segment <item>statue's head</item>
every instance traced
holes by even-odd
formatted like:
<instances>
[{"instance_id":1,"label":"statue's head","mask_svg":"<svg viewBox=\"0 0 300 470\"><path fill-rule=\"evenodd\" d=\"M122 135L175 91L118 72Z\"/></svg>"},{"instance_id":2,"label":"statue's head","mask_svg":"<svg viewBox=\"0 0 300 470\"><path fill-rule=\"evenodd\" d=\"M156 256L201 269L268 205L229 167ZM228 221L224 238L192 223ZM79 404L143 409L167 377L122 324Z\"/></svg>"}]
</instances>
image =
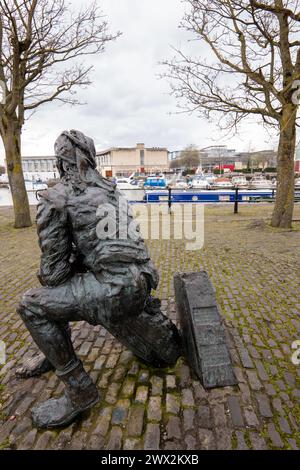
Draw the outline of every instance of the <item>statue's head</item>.
<instances>
[{"instance_id":1,"label":"statue's head","mask_svg":"<svg viewBox=\"0 0 300 470\"><path fill-rule=\"evenodd\" d=\"M95 145L92 139L86 136L81 131L72 130L70 131L64 131L58 138L55 143L55 153L57 160L57 167L61 177L70 172L79 172L79 174L85 174L88 168L96 168L96 163L95 159L96 155Z\"/></svg>"}]
</instances>

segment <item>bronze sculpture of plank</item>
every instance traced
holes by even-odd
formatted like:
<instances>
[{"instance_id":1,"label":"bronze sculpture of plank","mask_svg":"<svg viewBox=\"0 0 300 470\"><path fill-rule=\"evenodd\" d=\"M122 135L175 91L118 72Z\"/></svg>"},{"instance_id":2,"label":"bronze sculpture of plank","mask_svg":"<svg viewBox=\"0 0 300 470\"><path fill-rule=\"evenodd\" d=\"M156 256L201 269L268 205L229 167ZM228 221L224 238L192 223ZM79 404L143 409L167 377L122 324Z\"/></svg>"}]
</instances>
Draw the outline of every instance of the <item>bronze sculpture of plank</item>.
<instances>
[{"instance_id":1,"label":"bronze sculpture of plank","mask_svg":"<svg viewBox=\"0 0 300 470\"><path fill-rule=\"evenodd\" d=\"M174 281L176 301L179 312L181 326L183 334L183 339L187 357L190 365L200 379L205 388L212 388L232 385L236 385L237 381L234 372L222 322L216 299L214 288L208 276L207 272L202 271L195 273L176 273L174 277Z\"/></svg>"}]
</instances>

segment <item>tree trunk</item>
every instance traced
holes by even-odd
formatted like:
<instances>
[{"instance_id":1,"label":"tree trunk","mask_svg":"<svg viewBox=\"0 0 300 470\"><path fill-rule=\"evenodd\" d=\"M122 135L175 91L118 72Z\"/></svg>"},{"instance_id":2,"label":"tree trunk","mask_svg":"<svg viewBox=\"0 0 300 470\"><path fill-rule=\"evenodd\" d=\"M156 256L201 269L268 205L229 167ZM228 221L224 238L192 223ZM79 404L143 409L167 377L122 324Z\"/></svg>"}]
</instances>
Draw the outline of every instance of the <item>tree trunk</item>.
<instances>
[{"instance_id":1,"label":"tree trunk","mask_svg":"<svg viewBox=\"0 0 300 470\"><path fill-rule=\"evenodd\" d=\"M282 119L280 125L280 136L278 152L277 167L277 185L275 206L272 217L271 226L285 228L291 228L292 224L293 211L294 207L294 161L296 137L296 110L295 105L289 104L283 108Z\"/></svg>"},{"instance_id":2,"label":"tree trunk","mask_svg":"<svg viewBox=\"0 0 300 470\"><path fill-rule=\"evenodd\" d=\"M14 122L10 122L5 130L5 134L3 137L3 141L5 149L8 176L12 195L15 218L15 228L19 228L28 227L32 225L30 214L30 211L28 197L26 190L22 168L21 157L21 131L19 125Z\"/></svg>"}]
</instances>

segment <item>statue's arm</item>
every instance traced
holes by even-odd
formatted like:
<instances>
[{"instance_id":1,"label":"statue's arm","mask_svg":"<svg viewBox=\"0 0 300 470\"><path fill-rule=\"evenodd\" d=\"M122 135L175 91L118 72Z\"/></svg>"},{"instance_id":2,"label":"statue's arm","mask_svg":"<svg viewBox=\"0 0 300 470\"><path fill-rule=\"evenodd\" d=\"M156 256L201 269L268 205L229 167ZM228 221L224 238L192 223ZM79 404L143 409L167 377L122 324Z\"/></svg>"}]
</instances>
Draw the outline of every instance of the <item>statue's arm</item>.
<instances>
[{"instance_id":1,"label":"statue's arm","mask_svg":"<svg viewBox=\"0 0 300 470\"><path fill-rule=\"evenodd\" d=\"M51 286L56 286L64 283L72 274L73 270L70 262L70 258L72 251L72 243L70 237L66 211L63 204L58 204L59 201L51 201L52 198L42 197L39 203L37 213L37 228L39 240L39 244L41 249L41 262L38 277L42 285Z\"/></svg>"}]
</instances>

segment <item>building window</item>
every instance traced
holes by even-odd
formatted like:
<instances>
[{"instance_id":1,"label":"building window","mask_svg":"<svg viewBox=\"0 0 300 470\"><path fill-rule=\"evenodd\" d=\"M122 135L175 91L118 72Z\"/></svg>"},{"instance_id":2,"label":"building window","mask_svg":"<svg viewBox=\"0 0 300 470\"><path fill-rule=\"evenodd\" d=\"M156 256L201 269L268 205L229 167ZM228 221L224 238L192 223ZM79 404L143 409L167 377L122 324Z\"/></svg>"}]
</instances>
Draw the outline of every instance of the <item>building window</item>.
<instances>
[{"instance_id":1,"label":"building window","mask_svg":"<svg viewBox=\"0 0 300 470\"><path fill-rule=\"evenodd\" d=\"M144 167L145 163L145 152L142 148L142 150L140 150L140 166L143 167Z\"/></svg>"}]
</instances>

